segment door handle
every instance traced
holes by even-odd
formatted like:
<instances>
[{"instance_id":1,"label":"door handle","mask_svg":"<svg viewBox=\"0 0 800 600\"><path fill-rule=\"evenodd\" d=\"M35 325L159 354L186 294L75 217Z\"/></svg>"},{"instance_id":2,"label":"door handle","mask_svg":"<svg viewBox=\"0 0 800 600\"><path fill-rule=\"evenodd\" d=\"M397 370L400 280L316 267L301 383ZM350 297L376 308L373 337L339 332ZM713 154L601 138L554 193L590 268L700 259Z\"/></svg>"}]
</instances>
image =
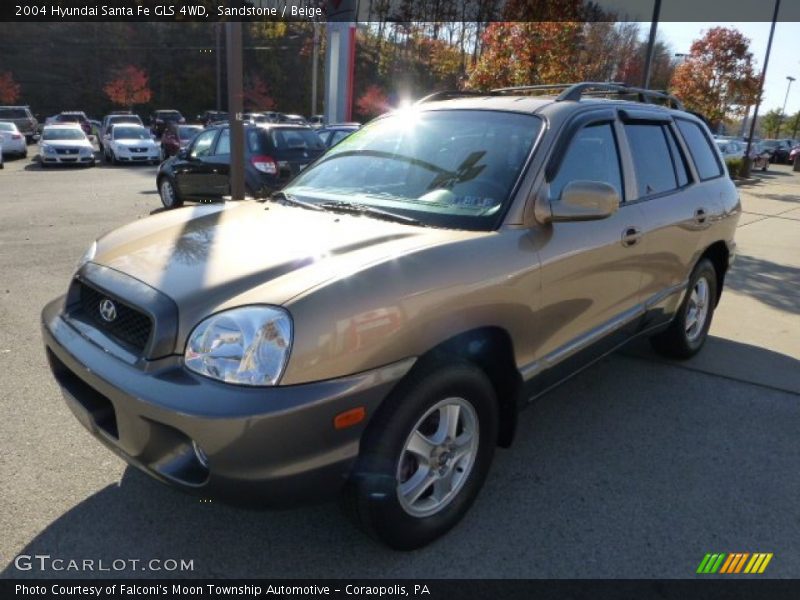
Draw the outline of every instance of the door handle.
<instances>
[{"instance_id":1,"label":"door handle","mask_svg":"<svg viewBox=\"0 0 800 600\"><path fill-rule=\"evenodd\" d=\"M707 216L706 210L703 208L698 208L694 214L695 221L700 224L704 224L706 222Z\"/></svg>"},{"instance_id":2,"label":"door handle","mask_svg":"<svg viewBox=\"0 0 800 600\"><path fill-rule=\"evenodd\" d=\"M630 247L638 243L642 236L641 230L635 227L631 226L625 229L622 234L621 238L621 242L624 247Z\"/></svg>"}]
</instances>

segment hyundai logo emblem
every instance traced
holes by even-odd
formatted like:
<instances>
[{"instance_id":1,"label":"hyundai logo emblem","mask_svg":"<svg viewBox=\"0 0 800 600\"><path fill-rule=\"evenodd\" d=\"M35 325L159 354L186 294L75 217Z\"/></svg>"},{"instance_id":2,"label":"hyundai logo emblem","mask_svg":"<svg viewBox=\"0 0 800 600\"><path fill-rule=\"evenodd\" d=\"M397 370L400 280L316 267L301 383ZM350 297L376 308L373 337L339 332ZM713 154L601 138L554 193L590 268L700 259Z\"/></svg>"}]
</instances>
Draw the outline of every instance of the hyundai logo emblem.
<instances>
[{"instance_id":1,"label":"hyundai logo emblem","mask_svg":"<svg viewBox=\"0 0 800 600\"><path fill-rule=\"evenodd\" d=\"M117 309L115 304L109 299L105 298L100 302L99 307L99 311L100 315L104 321L109 322L113 322L117 317Z\"/></svg>"}]
</instances>

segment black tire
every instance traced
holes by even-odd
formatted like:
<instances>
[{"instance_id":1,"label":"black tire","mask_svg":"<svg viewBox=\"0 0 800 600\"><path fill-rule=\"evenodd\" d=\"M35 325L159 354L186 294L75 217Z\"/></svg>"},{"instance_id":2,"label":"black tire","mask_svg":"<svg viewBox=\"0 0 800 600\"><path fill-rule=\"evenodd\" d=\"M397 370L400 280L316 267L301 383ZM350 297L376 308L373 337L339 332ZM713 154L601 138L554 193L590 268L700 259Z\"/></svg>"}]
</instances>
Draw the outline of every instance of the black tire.
<instances>
[{"instance_id":1,"label":"black tire","mask_svg":"<svg viewBox=\"0 0 800 600\"><path fill-rule=\"evenodd\" d=\"M118 165L119 163L112 149L109 154L110 154L110 164L114 166Z\"/></svg>"},{"instance_id":2,"label":"black tire","mask_svg":"<svg viewBox=\"0 0 800 600\"><path fill-rule=\"evenodd\" d=\"M712 321L718 294L718 283L716 271L710 260L703 258L698 263L692 273L685 297L668 329L650 338L651 344L656 351L665 356L678 359L687 359L695 355L704 345ZM689 326L692 309L696 307L693 298L693 292L698 286L701 279L705 280L707 286L706 301L707 312L702 326L692 333Z\"/></svg>"},{"instance_id":3,"label":"black tire","mask_svg":"<svg viewBox=\"0 0 800 600\"><path fill-rule=\"evenodd\" d=\"M378 540L395 549L411 550L428 544L444 534L458 523L473 503L487 476L497 441L498 420L497 403L493 387L482 371L465 360L417 365L386 399L372 419L362 437L359 459L343 495L344 505L359 526ZM467 419L476 424L477 434L470 426L478 445L466 459L452 458L453 442L445 457L437 452L438 467L427 469L430 475L450 473L454 479L465 472L460 482L452 483L450 495L446 494L433 513L425 515L414 515L401 502L399 488L401 474L409 459L416 460L412 453L403 451L425 414L442 402L460 402L456 439L465 437ZM434 482L420 497L423 502L438 502L434 497ZM441 419L444 413L435 410L428 418ZM422 469L420 462L409 470ZM407 475L408 480L417 473Z\"/></svg>"},{"instance_id":4,"label":"black tire","mask_svg":"<svg viewBox=\"0 0 800 600\"><path fill-rule=\"evenodd\" d=\"M174 181L169 177L164 176L158 181L158 189L160 198L165 209L171 209L181 207L183 204L183 200L180 196ZM171 193L166 189L167 185L171 189Z\"/></svg>"}]
</instances>

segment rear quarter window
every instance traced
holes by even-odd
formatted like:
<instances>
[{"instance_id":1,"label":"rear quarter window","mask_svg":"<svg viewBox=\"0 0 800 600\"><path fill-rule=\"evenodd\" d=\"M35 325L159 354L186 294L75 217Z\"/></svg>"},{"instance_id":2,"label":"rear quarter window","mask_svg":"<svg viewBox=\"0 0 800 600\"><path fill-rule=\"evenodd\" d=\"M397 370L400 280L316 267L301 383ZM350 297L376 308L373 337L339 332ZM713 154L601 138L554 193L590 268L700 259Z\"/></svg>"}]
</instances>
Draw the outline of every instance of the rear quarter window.
<instances>
[{"instance_id":1,"label":"rear quarter window","mask_svg":"<svg viewBox=\"0 0 800 600\"><path fill-rule=\"evenodd\" d=\"M687 145L701 180L705 180L715 178L721 176L723 172L722 166L718 160L717 153L713 148L710 139L701 126L693 122L682 119L674 119Z\"/></svg>"}]
</instances>

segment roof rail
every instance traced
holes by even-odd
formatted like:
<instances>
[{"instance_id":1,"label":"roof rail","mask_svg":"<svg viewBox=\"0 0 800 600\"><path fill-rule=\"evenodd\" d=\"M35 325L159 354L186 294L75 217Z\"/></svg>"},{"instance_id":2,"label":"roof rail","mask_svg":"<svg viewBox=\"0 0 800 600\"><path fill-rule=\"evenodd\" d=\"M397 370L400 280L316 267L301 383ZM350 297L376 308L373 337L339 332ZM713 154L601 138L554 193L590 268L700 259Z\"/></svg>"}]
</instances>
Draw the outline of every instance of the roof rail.
<instances>
[{"instance_id":1,"label":"roof rail","mask_svg":"<svg viewBox=\"0 0 800 600\"><path fill-rule=\"evenodd\" d=\"M453 99L461 97L480 96L492 95L494 92L486 92L471 90L443 90L428 95L416 101L415 104L419 104L427 102Z\"/></svg>"},{"instance_id":2,"label":"roof rail","mask_svg":"<svg viewBox=\"0 0 800 600\"><path fill-rule=\"evenodd\" d=\"M580 82L576 83L550 84L518 86L499 88L490 91L494 94L500 94L512 92L547 91L564 90L557 96L556 101L579 101L585 95L589 96L596 95L607 95L611 93L618 95L636 95L639 102L646 103L658 103L653 100L660 100L669 107L684 110L682 103L674 96L664 91L651 90L630 86L622 82Z\"/></svg>"}]
</instances>

